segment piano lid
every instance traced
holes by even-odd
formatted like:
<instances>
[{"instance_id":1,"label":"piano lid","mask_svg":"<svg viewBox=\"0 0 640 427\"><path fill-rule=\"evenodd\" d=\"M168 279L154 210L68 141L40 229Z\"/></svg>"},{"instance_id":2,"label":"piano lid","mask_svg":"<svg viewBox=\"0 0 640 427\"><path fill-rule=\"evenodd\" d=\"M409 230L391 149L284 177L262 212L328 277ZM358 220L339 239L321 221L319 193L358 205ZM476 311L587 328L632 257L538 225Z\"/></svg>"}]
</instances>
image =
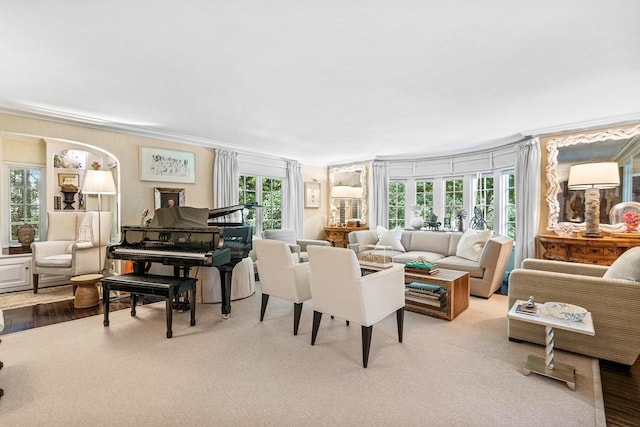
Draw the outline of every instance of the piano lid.
<instances>
[{"instance_id":1,"label":"piano lid","mask_svg":"<svg viewBox=\"0 0 640 427\"><path fill-rule=\"evenodd\" d=\"M149 228L186 228L190 229L195 228L206 228L208 225L207 221L209 216L209 208L198 208L185 206L183 207L160 208L155 210L153 219L149 225Z\"/></svg>"}]
</instances>

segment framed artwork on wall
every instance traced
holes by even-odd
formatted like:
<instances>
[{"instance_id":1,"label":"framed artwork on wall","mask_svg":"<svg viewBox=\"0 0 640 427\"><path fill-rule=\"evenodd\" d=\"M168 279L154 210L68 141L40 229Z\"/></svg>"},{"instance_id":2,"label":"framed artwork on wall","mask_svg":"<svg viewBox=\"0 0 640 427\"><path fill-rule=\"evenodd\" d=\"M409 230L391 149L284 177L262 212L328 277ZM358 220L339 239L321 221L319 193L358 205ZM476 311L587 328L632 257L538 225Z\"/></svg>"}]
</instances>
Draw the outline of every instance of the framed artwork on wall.
<instances>
[{"instance_id":1,"label":"framed artwork on wall","mask_svg":"<svg viewBox=\"0 0 640 427\"><path fill-rule=\"evenodd\" d=\"M185 190L182 188L154 188L155 204L155 209L171 207L185 206Z\"/></svg>"},{"instance_id":2,"label":"framed artwork on wall","mask_svg":"<svg viewBox=\"0 0 640 427\"><path fill-rule=\"evenodd\" d=\"M65 173L59 173L58 176L58 184L59 186L66 185L74 185L75 187L79 187L79 174Z\"/></svg>"},{"instance_id":3,"label":"framed artwork on wall","mask_svg":"<svg viewBox=\"0 0 640 427\"><path fill-rule=\"evenodd\" d=\"M157 181L183 183L195 183L195 153L173 150L160 149L149 147L140 147L139 154L139 178L143 181Z\"/></svg>"},{"instance_id":4,"label":"framed artwork on wall","mask_svg":"<svg viewBox=\"0 0 640 427\"><path fill-rule=\"evenodd\" d=\"M320 208L321 199L321 195L320 190L321 190L320 183L311 181L312 182L304 182L304 196L305 194L304 207L307 208Z\"/></svg>"}]
</instances>

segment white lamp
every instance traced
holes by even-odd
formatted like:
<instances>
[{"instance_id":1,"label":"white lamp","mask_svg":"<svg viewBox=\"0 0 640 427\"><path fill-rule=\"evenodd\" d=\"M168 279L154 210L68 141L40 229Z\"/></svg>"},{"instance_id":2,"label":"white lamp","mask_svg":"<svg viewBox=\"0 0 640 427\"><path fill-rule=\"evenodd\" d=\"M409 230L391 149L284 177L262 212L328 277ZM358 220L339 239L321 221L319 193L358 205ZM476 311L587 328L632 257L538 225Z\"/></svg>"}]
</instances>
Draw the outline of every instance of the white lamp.
<instances>
[{"instance_id":1,"label":"white lamp","mask_svg":"<svg viewBox=\"0 0 640 427\"><path fill-rule=\"evenodd\" d=\"M585 222L586 230L585 237L602 237L599 231L600 201L599 189L606 189L618 187L620 182L619 178L618 165L616 162L602 162L597 163L576 164L570 167L568 186L569 190L585 190Z\"/></svg>"},{"instance_id":2,"label":"white lamp","mask_svg":"<svg viewBox=\"0 0 640 427\"><path fill-rule=\"evenodd\" d=\"M85 194L96 194L98 197L98 245L99 267L98 273L102 274L103 269L102 267L101 240L101 195L107 195L116 194L116 189L111 171L95 170L88 170L85 176L82 191Z\"/></svg>"}]
</instances>

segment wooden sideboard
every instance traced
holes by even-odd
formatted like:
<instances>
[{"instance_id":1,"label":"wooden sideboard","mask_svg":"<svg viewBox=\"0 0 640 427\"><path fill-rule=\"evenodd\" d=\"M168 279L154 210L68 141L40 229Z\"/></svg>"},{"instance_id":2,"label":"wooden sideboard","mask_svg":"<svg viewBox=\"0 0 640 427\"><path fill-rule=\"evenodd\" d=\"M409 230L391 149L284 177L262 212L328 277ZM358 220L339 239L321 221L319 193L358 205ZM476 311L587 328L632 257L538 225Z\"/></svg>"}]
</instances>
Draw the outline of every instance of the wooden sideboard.
<instances>
[{"instance_id":1,"label":"wooden sideboard","mask_svg":"<svg viewBox=\"0 0 640 427\"><path fill-rule=\"evenodd\" d=\"M628 237L619 237L605 236L601 238L569 237L562 237L555 234L541 234L536 237L537 258L583 263L603 265L611 265L622 253L631 248L636 246L640 246L640 238Z\"/></svg>"},{"instance_id":2,"label":"wooden sideboard","mask_svg":"<svg viewBox=\"0 0 640 427\"><path fill-rule=\"evenodd\" d=\"M348 234L352 231L368 230L368 227L364 226L327 226L323 228L327 238L327 239L333 246L346 248L348 244Z\"/></svg>"}]
</instances>

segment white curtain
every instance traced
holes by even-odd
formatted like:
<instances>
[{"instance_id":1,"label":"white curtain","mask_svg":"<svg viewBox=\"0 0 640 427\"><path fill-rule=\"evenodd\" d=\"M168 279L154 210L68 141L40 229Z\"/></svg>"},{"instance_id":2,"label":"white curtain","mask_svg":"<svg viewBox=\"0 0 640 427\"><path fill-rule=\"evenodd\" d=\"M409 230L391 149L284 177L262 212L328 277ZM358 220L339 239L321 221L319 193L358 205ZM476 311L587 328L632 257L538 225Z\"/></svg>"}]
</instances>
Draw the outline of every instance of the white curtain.
<instances>
[{"instance_id":1,"label":"white curtain","mask_svg":"<svg viewBox=\"0 0 640 427\"><path fill-rule=\"evenodd\" d=\"M283 219L282 228L295 230L297 237L302 239L304 234L303 225L303 181L302 177L301 164L296 161L287 161L287 174L286 185L283 189Z\"/></svg>"},{"instance_id":2,"label":"white curtain","mask_svg":"<svg viewBox=\"0 0 640 427\"><path fill-rule=\"evenodd\" d=\"M515 176L516 195L515 199L516 219L515 267L519 267L525 258L535 258L535 237L538 233L540 201L540 167L541 155L540 142L538 138L533 138L522 143L517 146Z\"/></svg>"},{"instance_id":3,"label":"white curtain","mask_svg":"<svg viewBox=\"0 0 640 427\"><path fill-rule=\"evenodd\" d=\"M388 205L389 169L389 162L375 161L372 164L372 184L370 202L370 219L369 228L374 230L377 225L388 227Z\"/></svg>"},{"instance_id":4,"label":"white curtain","mask_svg":"<svg viewBox=\"0 0 640 427\"><path fill-rule=\"evenodd\" d=\"M239 173L237 153L232 151L219 149L215 149L215 157L213 165L213 190L214 188L213 198L214 208L217 208L236 205L239 203L238 191L239 179Z\"/></svg>"}]
</instances>

